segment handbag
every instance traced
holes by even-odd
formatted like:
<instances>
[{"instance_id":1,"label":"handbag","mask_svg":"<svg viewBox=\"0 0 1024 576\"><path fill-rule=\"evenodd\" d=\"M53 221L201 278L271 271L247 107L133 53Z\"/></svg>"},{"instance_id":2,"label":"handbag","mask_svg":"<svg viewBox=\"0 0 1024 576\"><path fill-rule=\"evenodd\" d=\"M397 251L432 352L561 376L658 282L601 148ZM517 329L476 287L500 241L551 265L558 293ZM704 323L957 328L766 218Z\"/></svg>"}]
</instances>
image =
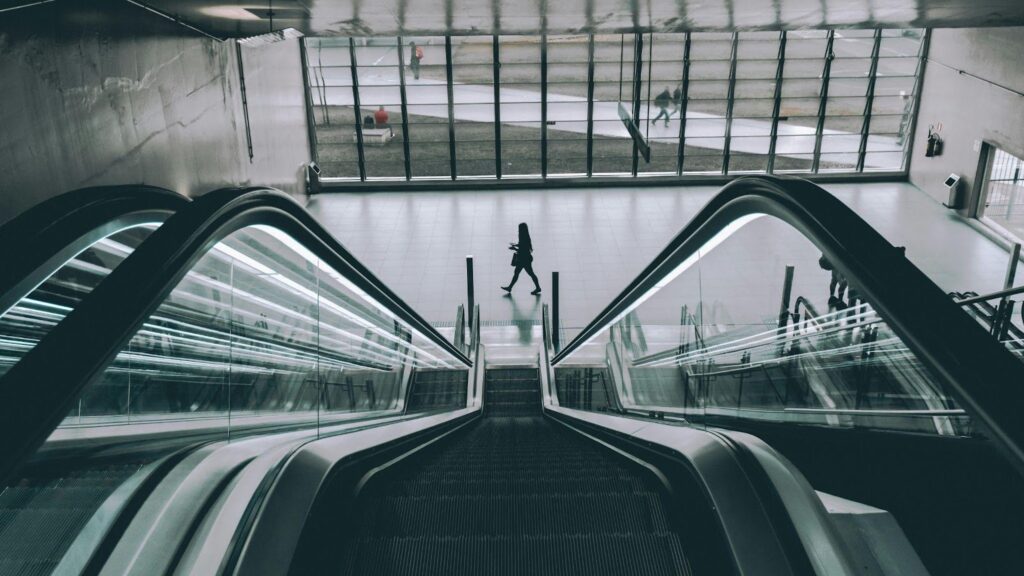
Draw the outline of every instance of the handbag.
<instances>
[{"instance_id":1,"label":"handbag","mask_svg":"<svg viewBox=\"0 0 1024 576\"><path fill-rule=\"evenodd\" d=\"M516 267L519 265L519 256L518 252L514 252L511 261L511 266Z\"/></svg>"}]
</instances>

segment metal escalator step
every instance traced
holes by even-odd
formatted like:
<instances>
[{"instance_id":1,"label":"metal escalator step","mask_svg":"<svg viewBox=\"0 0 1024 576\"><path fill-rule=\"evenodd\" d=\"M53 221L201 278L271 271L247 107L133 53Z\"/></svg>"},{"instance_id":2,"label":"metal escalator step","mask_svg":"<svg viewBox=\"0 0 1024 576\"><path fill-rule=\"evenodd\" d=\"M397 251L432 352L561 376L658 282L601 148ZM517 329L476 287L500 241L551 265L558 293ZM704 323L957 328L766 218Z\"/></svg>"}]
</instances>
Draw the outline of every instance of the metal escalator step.
<instances>
[{"instance_id":1,"label":"metal escalator step","mask_svg":"<svg viewBox=\"0 0 1024 576\"><path fill-rule=\"evenodd\" d=\"M450 438L446 443L366 488L354 514L356 540L349 542L340 568L343 574L503 575L522 574L614 575L653 574L691 574L677 534L671 531L662 494L655 480L625 465L622 459L541 416L539 377L535 369L488 371L484 397L485 417L473 427Z\"/></svg>"},{"instance_id":2,"label":"metal escalator step","mask_svg":"<svg viewBox=\"0 0 1024 576\"><path fill-rule=\"evenodd\" d=\"M632 575L672 575L687 576L691 574L677 537L670 533L649 534L590 534L492 537L484 536L389 538L369 538L357 540L346 574L374 575L411 574L436 575L561 575L565 576Z\"/></svg>"},{"instance_id":3,"label":"metal escalator step","mask_svg":"<svg viewBox=\"0 0 1024 576\"><path fill-rule=\"evenodd\" d=\"M364 506L362 524L368 533L381 536L444 535L529 535L574 533L585 529L588 534L639 532L663 532L669 529L658 494L649 493L601 493L525 494L515 495L501 494L466 496L390 496L369 499Z\"/></svg>"},{"instance_id":4,"label":"metal escalator step","mask_svg":"<svg viewBox=\"0 0 1024 576\"><path fill-rule=\"evenodd\" d=\"M0 495L0 574L50 574L82 527L107 497L128 477L140 469L141 463L93 465L75 469L61 469L58 474L37 471L22 478L12 485L5 487Z\"/></svg>"},{"instance_id":5,"label":"metal escalator step","mask_svg":"<svg viewBox=\"0 0 1024 576\"><path fill-rule=\"evenodd\" d=\"M501 493L534 493L565 494L581 488L580 478L540 478L505 475L480 475L468 478L459 472L452 472L444 475L436 475L428 479L413 479L394 483L389 486L389 493L395 495L467 495ZM601 477L583 478L582 488L588 493L615 493L642 492L647 490L646 485L633 475L620 474Z\"/></svg>"}]
</instances>

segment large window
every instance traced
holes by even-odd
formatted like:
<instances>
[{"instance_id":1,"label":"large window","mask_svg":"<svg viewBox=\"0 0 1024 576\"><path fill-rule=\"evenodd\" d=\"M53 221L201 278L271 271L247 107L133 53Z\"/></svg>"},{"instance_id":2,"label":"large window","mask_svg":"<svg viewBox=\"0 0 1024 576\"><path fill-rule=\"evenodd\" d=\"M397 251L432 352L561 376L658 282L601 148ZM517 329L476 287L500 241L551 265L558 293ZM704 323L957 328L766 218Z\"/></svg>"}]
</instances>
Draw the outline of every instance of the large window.
<instances>
[{"instance_id":1,"label":"large window","mask_svg":"<svg viewBox=\"0 0 1024 576\"><path fill-rule=\"evenodd\" d=\"M815 173L904 172L924 47L922 30L828 30L667 33L358 38L310 38L306 42L310 99L318 155L325 177L346 180L541 178L650 175L719 175L753 173Z\"/></svg>"}]
</instances>

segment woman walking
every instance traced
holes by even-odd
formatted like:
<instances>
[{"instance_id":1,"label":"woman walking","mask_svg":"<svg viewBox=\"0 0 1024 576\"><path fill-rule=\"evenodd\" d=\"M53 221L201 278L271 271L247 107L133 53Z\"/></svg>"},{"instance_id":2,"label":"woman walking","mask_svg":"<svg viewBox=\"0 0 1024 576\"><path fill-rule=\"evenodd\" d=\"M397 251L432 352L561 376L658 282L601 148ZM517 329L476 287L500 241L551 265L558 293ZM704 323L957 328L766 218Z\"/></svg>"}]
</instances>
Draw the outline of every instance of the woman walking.
<instances>
[{"instance_id":1,"label":"woman walking","mask_svg":"<svg viewBox=\"0 0 1024 576\"><path fill-rule=\"evenodd\" d=\"M537 277L532 268L532 243L529 232L528 227L526 223L520 223L518 227L518 243L510 243L509 248L515 252L512 259L512 265L515 268L513 277L509 285L500 287L505 291L510 293L518 278L521 271L525 270L535 284L535 290L530 293L534 295L539 295L541 291Z\"/></svg>"}]
</instances>

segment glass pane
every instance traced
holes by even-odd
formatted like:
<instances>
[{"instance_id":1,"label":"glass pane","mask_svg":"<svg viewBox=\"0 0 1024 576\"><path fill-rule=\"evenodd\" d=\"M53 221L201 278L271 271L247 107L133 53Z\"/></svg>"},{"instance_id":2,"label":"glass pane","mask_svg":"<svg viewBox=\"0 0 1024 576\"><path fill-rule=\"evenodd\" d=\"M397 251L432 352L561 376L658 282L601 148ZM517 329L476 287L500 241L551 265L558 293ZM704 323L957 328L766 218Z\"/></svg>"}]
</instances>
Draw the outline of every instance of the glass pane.
<instances>
[{"instance_id":1,"label":"glass pane","mask_svg":"<svg viewBox=\"0 0 1024 576\"><path fill-rule=\"evenodd\" d=\"M348 38L310 38L306 45L310 96L313 106L314 127L319 161L325 177L358 178L359 174L354 126L357 118L352 89L351 58Z\"/></svg>"},{"instance_id":2,"label":"glass pane","mask_svg":"<svg viewBox=\"0 0 1024 576\"><path fill-rule=\"evenodd\" d=\"M4 374L43 338L117 266L141 244L159 225L154 223L130 227L116 232L91 245L62 266L30 293L9 309L0 315L0 377Z\"/></svg>"},{"instance_id":3,"label":"glass pane","mask_svg":"<svg viewBox=\"0 0 1024 576\"><path fill-rule=\"evenodd\" d=\"M359 74L360 115L364 142L364 154L366 175L368 179L389 179L405 177L401 114L400 70L397 39L393 37L360 39L356 47L356 58Z\"/></svg>"},{"instance_id":4,"label":"glass pane","mask_svg":"<svg viewBox=\"0 0 1024 576\"><path fill-rule=\"evenodd\" d=\"M633 91L635 39L634 34L601 34L594 37L594 64L595 68L593 170L595 174L630 174L632 170L633 141L620 118L620 107L630 119L633 115Z\"/></svg>"},{"instance_id":5,"label":"glass pane","mask_svg":"<svg viewBox=\"0 0 1024 576\"><path fill-rule=\"evenodd\" d=\"M640 161L639 172L675 174L678 161L679 124L682 105L682 84L684 44L685 36L678 34L646 34L645 39L645 63L641 88L644 99L641 109L641 127L651 149L650 163Z\"/></svg>"},{"instance_id":6,"label":"glass pane","mask_svg":"<svg viewBox=\"0 0 1024 576\"><path fill-rule=\"evenodd\" d=\"M815 134L818 119L827 44L827 31L789 31L787 35L778 131L779 136L776 148L775 172L798 172L809 171L812 167Z\"/></svg>"},{"instance_id":7,"label":"glass pane","mask_svg":"<svg viewBox=\"0 0 1024 576\"><path fill-rule=\"evenodd\" d=\"M518 176L527 175L535 176L541 174L540 148L542 108L540 58L541 36L500 36L501 63L500 75L501 89L502 175Z\"/></svg>"},{"instance_id":8,"label":"glass pane","mask_svg":"<svg viewBox=\"0 0 1024 576\"><path fill-rule=\"evenodd\" d=\"M453 85L457 168L459 176L491 176L495 175L494 77L492 36L453 38Z\"/></svg>"},{"instance_id":9,"label":"glass pane","mask_svg":"<svg viewBox=\"0 0 1024 576\"><path fill-rule=\"evenodd\" d=\"M411 169L413 177L450 177L451 170L450 163L446 55L444 37L403 37L406 66L405 74L407 95Z\"/></svg>"},{"instance_id":10,"label":"glass pane","mask_svg":"<svg viewBox=\"0 0 1024 576\"><path fill-rule=\"evenodd\" d=\"M548 173L553 175L560 174L584 175L587 170L586 156L587 152L587 120L588 110L587 91L589 40L588 35L554 35L547 37L548 80L548 137Z\"/></svg>"},{"instance_id":11,"label":"glass pane","mask_svg":"<svg viewBox=\"0 0 1024 576\"><path fill-rule=\"evenodd\" d=\"M321 426L356 412L387 410L397 407L402 374L406 368L455 369L455 362L447 353L417 333L286 234L267 226L254 226L232 233L202 257L156 309L100 378L84 390L77 405L61 427L158 423L170 431L184 426L227 434L268 426ZM129 434L132 427L118 427L117 434Z\"/></svg>"}]
</instances>

